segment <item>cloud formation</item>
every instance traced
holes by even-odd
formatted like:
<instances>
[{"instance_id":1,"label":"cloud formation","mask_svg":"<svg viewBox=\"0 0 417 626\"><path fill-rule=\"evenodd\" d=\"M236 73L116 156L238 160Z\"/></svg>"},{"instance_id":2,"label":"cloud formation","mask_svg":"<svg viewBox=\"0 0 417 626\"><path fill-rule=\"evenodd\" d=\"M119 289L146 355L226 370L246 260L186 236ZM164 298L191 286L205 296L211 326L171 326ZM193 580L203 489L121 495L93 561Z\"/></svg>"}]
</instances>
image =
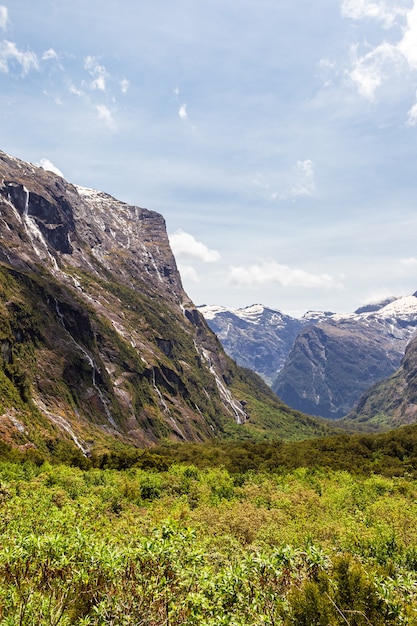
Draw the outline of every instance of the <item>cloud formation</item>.
<instances>
[{"instance_id":1,"label":"cloud formation","mask_svg":"<svg viewBox=\"0 0 417 626\"><path fill-rule=\"evenodd\" d=\"M276 180L272 177L268 177L262 174L258 174L253 181L254 185L261 189L266 197L272 201L294 200L300 197L311 197L315 192L316 188L314 172L314 164L312 160L308 159L304 160L298 160L294 166L289 171L282 173L276 176Z\"/></svg>"},{"instance_id":2,"label":"cloud formation","mask_svg":"<svg viewBox=\"0 0 417 626\"><path fill-rule=\"evenodd\" d=\"M255 264L248 267L231 267L229 277L229 282L236 285L252 287L257 287L269 284L277 284L284 287L321 288L327 289L334 288L342 288L341 284L328 274L313 274L298 268L291 268L285 265L272 261L265 261L259 265Z\"/></svg>"},{"instance_id":3,"label":"cloud formation","mask_svg":"<svg viewBox=\"0 0 417 626\"><path fill-rule=\"evenodd\" d=\"M8 10L6 6L0 5L0 29L5 30L7 26L8 18Z\"/></svg>"},{"instance_id":4,"label":"cloud formation","mask_svg":"<svg viewBox=\"0 0 417 626\"><path fill-rule=\"evenodd\" d=\"M405 258L400 260L401 265L404 265L402 266L413 268L417 266L417 258L413 257L409 257L411 258Z\"/></svg>"},{"instance_id":5,"label":"cloud formation","mask_svg":"<svg viewBox=\"0 0 417 626\"><path fill-rule=\"evenodd\" d=\"M389 76L394 66L402 63L401 55L396 47L389 43L384 42L363 56L357 54L358 46L352 46L351 51L351 56L353 69L349 73L350 79L352 80L361 96L370 101L374 101L376 91Z\"/></svg>"},{"instance_id":6,"label":"cloud formation","mask_svg":"<svg viewBox=\"0 0 417 626\"><path fill-rule=\"evenodd\" d=\"M181 120L187 120L188 116L187 110L187 106L186 104L182 104L179 109L178 114Z\"/></svg>"},{"instance_id":7,"label":"cloud formation","mask_svg":"<svg viewBox=\"0 0 417 626\"><path fill-rule=\"evenodd\" d=\"M344 17L346 17L357 20L365 18L372 18L382 22L385 27L388 28L394 24L398 15L403 15L406 13L406 9L401 6L388 6L386 2L367 0L342 0L341 7L341 12Z\"/></svg>"},{"instance_id":8,"label":"cloud formation","mask_svg":"<svg viewBox=\"0 0 417 626\"><path fill-rule=\"evenodd\" d=\"M10 64L16 63L21 66L23 75L26 76L31 69L39 70L39 65L37 57L35 53L29 51L23 52L18 49L15 43L6 40L0 43L0 71L4 73L8 73L10 68Z\"/></svg>"},{"instance_id":9,"label":"cloud formation","mask_svg":"<svg viewBox=\"0 0 417 626\"><path fill-rule=\"evenodd\" d=\"M191 283L196 283L200 282L200 279L195 268L189 265L180 263L178 266L179 271L182 279L187 281Z\"/></svg>"},{"instance_id":10,"label":"cloud formation","mask_svg":"<svg viewBox=\"0 0 417 626\"><path fill-rule=\"evenodd\" d=\"M56 53L54 49L50 48L44 52L42 56L42 60L46 61L47 60L54 60L59 58L57 53Z\"/></svg>"},{"instance_id":11,"label":"cloud formation","mask_svg":"<svg viewBox=\"0 0 417 626\"><path fill-rule=\"evenodd\" d=\"M210 249L203 243L196 240L194 236L179 229L169 236L171 246L175 256L188 258L192 258L205 263L212 263L218 261L220 258L220 253L216 250Z\"/></svg>"},{"instance_id":12,"label":"cloud formation","mask_svg":"<svg viewBox=\"0 0 417 626\"><path fill-rule=\"evenodd\" d=\"M94 90L106 91L106 85L109 75L104 66L100 65L97 61L95 57L91 56L86 56L84 64L84 68L89 72L93 79L90 84L90 88Z\"/></svg>"},{"instance_id":13,"label":"cloud formation","mask_svg":"<svg viewBox=\"0 0 417 626\"><path fill-rule=\"evenodd\" d=\"M104 122L108 128L112 131L116 131L116 124L114 120L111 112L107 106L103 104L95 105L95 108L98 114L98 118Z\"/></svg>"},{"instance_id":14,"label":"cloud formation","mask_svg":"<svg viewBox=\"0 0 417 626\"><path fill-rule=\"evenodd\" d=\"M374 2L367 0L342 0L341 9L342 16L357 20L371 18L381 21L387 29L398 25L400 16L401 22L405 22L401 29L401 37L394 43L385 40L381 43L372 47L364 54L359 54L357 44L351 48L351 69L348 74L361 96L370 101L375 101L378 88L401 71L412 73L417 72L417 0L414 0L412 8L406 8L400 5L396 7L388 7L385 2ZM415 125L417 113L414 107L408 112L408 120L410 125Z\"/></svg>"},{"instance_id":15,"label":"cloud formation","mask_svg":"<svg viewBox=\"0 0 417 626\"><path fill-rule=\"evenodd\" d=\"M290 197L295 198L299 196L311 196L315 192L314 163L309 159L303 161L299 160L294 168L296 180L290 191Z\"/></svg>"},{"instance_id":16,"label":"cloud formation","mask_svg":"<svg viewBox=\"0 0 417 626\"><path fill-rule=\"evenodd\" d=\"M65 178L64 175L49 159L44 158L40 160L39 165L42 168L47 171L53 172L54 173L62 177L63 178Z\"/></svg>"},{"instance_id":17,"label":"cloud formation","mask_svg":"<svg viewBox=\"0 0 417 626\"><path fill-rule=\"evenodd\" d=\"M127 94L128 90L129 90L130 84L129 80L126 79L122 79L119 83L121 91L123 94Z\"/></svg>"}]
</instances>

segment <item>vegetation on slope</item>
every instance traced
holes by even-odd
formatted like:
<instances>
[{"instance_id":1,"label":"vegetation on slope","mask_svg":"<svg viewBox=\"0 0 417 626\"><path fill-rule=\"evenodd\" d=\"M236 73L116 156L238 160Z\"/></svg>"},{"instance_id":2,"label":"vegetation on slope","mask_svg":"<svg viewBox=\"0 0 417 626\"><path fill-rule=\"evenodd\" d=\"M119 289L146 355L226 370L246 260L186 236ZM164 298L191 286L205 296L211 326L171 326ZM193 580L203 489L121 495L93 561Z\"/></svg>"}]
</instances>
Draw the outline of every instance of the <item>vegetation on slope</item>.
<instances>
[{"instance_id":1,"label":"vegetation on slope","mask_svg":"<svg viewBox=\"0 0 417 626\"><path fill-rule=\"evenodd\" d=\"M361 428L368 430L382 430L397 427L401 425L415 422L417 414L417 339L413 338L408 345L400 367L393 375L372 387L364 393L357 406L343 421L346 426L351 426L356 429Z\"/></svg>"},{"instance_id":2,"label":"vegetation on slope","mask_svg":"<svg viewBox=\"0 0 417 626\"><path fill-rule=\"evenodd\" d=\"M88 305L50 276L14 270L0 265L0 399L0 411L5 417L0 424L0 433L5 440L19 445L32 444L44 449L43 440L54 433L69 441L76 436L86 450L97 450L117 445L121 435L140 446L172 439L202 441L218 436L225 438L269 438L279 436L289 440L330 433L328 425L285 406L255 374L239 367L224 354L218 341L198 314L192 326L180 310L169 309L163 296L145 294L146 290L131 289L111 279L105 281L84 272L73 272L75 279L84 286L97 302L107 304L103 313ZM203 358L196 350L195 333L199 334L209 353L216 355L218 373L224 384L242 404L250 419L238 426L235 416L221 400L215 380ZM111 310L122 311L126 330L122 335L107 314ZM130 331L138 343L133 347ZM67 428L59 428L64 421Z\"/></svg>"}]
</instances>

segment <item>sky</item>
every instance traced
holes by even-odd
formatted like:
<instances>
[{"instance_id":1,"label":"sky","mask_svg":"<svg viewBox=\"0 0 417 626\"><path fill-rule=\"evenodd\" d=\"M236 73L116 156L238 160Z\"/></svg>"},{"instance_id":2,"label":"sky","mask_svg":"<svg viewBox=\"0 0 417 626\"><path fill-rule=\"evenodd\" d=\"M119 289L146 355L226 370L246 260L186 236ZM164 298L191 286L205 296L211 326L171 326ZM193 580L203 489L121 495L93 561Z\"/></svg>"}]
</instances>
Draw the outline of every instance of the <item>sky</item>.
<instances>
[{"instance_id":1,"label":"sky","mask_svg":"<svg viewBox=\"0 0 417 626\"><path fill-rule=\"evenodd\" d=\"M216 304L238 309L258 302L297 316L311 309L347 313L366 303L417 292L417 0L164 0L0 0L0 149L16 157L56 171L72 183L104 191L123 201L162 213L185 288L195 304Z\"/></svg>"}]
</instances>

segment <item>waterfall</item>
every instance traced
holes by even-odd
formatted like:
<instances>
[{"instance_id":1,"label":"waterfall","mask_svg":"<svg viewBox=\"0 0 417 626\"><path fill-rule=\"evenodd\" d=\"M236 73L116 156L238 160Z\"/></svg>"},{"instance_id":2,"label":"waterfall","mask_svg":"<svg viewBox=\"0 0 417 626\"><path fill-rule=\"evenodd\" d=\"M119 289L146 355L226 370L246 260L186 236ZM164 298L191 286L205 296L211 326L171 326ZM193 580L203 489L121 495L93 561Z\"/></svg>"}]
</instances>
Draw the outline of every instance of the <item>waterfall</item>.
<instances>
[{"instance_id":1,"label":"waterfall","mask_svg":"<svg viewBox=\"0 0 417 626\"><path fill-rule=\"evenodd\" d=\"M242 408L241 404L234 398L231 392L224 384L221 378L216 371L216 370L209 354L206 350L202 349L201 354L208 364L210 371L214 377L218 388L219 393L224 405L232 410L236 421L240 425L246 422L247 416L246 412Z\"/></svg>"},{"instance_id":2,"label":"waterfall","mask_svg":"<svg viewBox=\"0 0 417 626\"><path fill-rule=\"evenodd\" d=\"M107 405L107 401L102 391L98 385L96 381L96 372L99 371L97 366L95 362L91 356L83 346L77 342L68 330L65 325L64 317L61 311L60 312L58 301L54 298L55 304L55 308L60 321L62 326L70 337L75 346L80 350L89 364L91 368L92 372L92 385L97 393L104 408L105 413L108 420L114 428L117 428L117 425L112 416L109 410Z\"/></svg>"},{"instance_id":3,"label":"waterfall","mask_svg":"<svg viewBox=\"0 0 417 626\"><path fill-rule=\"evenodd\" d=\"M185 441L187 439L175 419L172 415L170 411L168 406L165 401L160 390L159 389L156 384L155 373L155 366L152 369L152 379L153 387L159 399L165 413L168 417L176 430Z\"/></svg>"},{"instance_id":4,"label":"waterfall","mask_svg":"<svg viewBox=\"0 0 417 626\"><path fill-rule=\"evenodd\" d=\"M47 243L34 218L29 215L29 211L30 191L23 185L23 190L25 194L25 201L23 213L23 222L27 233L32 243L33 248L38 256L43 259L45 256L37 246L35 242L40 243L45 250L46 254L55 270L59 270L57 262L54 256L49 251Z\"/></svg>"}]
</instances>

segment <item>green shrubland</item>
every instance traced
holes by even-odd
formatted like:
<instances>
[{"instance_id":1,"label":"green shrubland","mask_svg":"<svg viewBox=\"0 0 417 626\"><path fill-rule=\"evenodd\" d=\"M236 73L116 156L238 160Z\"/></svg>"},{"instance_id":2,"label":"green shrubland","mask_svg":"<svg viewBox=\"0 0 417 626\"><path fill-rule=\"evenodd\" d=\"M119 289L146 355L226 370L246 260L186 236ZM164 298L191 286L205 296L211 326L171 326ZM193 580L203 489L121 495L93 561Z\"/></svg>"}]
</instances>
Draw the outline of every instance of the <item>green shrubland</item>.
<instances>
[{"instance_id":1,"label":"green shrubland","mask_svg":"<svg viewBox=\"0 0 417 626\"><path fill-rule=\"evenodd\" d=\"M84 468L45 462L3 460L0 465L0 625L133 625L282 626L417 624L417 480L410 476L367 475L322 467L255 469L233 472L216 463L195 464L168 461L158 454L132 452L125 469L95 468L91 460ZM100 464L113 464L109 455Z\"/></svg>"}]
</instances>

